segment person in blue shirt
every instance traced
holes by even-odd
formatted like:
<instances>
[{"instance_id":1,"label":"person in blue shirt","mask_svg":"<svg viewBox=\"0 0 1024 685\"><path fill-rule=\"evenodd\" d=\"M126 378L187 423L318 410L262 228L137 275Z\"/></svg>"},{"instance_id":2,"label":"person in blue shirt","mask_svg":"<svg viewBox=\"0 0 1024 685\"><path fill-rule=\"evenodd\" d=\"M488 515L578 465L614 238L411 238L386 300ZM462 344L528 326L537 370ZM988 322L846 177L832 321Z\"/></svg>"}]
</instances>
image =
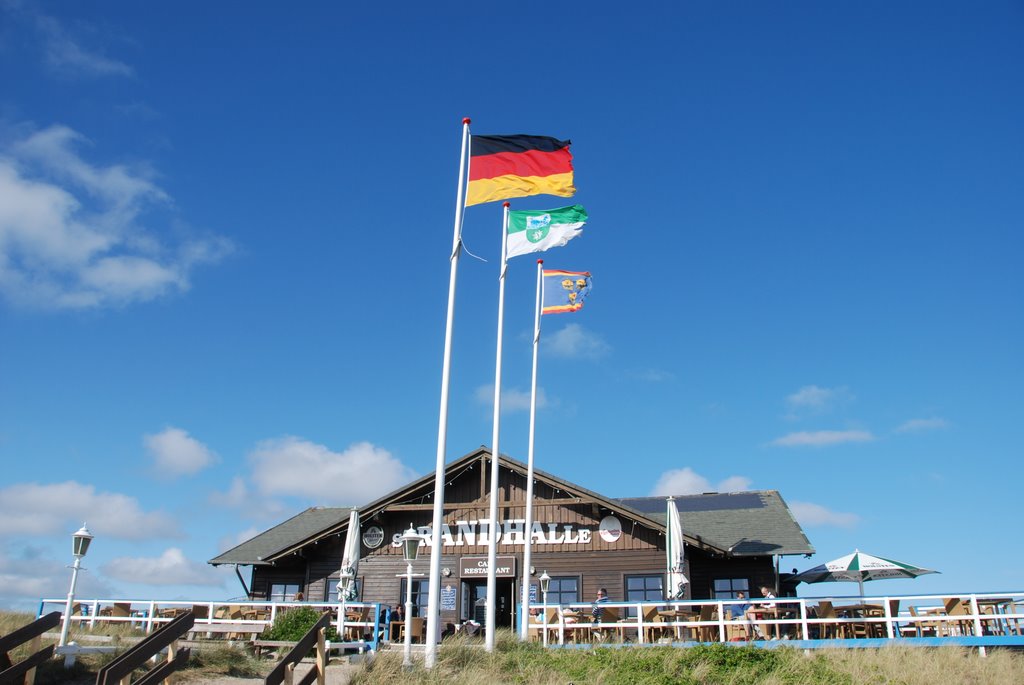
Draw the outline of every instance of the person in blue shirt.
<instances>
[{"instance_id":1,"label":"person in blue shirt","mask_svg":"<svg viewBox=\"0 0 1024 685\"><path fill-rule=\"evenodd\" d=\"M606 588L599 588L597 596L592 608L592 616L595 623L600 622L604 612L604 608L601 604L609 601Z\"/></svg>"},{"instance_id":2,"label":"person in blue shirt","mask_svg":"<svg viewBox=\"0 0 1024 685\"><path fill-rule=\"evenodd\" d=\"M751 608L751 603L744 601L747 599L744 592L740 591L736 593L736 599L744 602L742 603L729 605L728 609L731 618L737 619L741 617L747 618L747 622L744 626L745 631L748 641L751 637L752 627L752 623L747 615Z\"/></svg>"}]
</instances>

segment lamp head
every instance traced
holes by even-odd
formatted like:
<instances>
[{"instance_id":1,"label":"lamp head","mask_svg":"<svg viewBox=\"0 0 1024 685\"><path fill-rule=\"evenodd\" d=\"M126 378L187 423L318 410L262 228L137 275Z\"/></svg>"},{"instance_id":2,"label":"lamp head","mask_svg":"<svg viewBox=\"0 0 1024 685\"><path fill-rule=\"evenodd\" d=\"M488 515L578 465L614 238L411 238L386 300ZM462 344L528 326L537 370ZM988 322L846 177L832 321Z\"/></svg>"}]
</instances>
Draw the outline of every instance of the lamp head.
<instances>
[{"instance_id":1,"label":"lamp head","mask_svg":"<svg viewBox=\"0 0 1024 685\"><path fill-rule=\"evenodd\" d=\"M422 539L410 522L410 527L406 530L400 538L403 549L404 557L407 562L415 561L417 556Z\"/></svg>"},{"instance_id":2,"label":"lamp head","mask_svg":"<svg viewBox=\"0 0 1024 685\"><path fill-rule=\"evenodd\" d=\"M545 570L539 578L542 593L547 594L551 578L550 577Z\"/></svg>"},{"instance_id":3,"label":"lamp head","mask_svg":"<svg viewBox=\"0 0 1024 685\"><path fill-rule=\"evenodd\" d=\"M91 542L94 536L90 532L83 523L83 527L73 534L73 555L76 557L85 557Z\"/></svg>"}]
</instances>

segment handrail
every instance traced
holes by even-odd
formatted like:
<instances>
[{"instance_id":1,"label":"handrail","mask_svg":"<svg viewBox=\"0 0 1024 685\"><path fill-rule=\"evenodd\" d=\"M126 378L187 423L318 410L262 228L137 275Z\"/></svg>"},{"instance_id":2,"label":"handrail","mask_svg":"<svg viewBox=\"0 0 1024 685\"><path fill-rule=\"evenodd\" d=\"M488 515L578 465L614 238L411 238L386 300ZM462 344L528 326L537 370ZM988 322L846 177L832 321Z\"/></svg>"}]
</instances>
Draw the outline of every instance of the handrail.
<instances>
[{"instance_id":1,"label":"handrail","mask_svg":"<svg viewBox=\"0 0 1024 685\"><path fill-rule=\"evenodd\" d=\"M12 684L20 681L28 685L34 684L36 668L52 657L55 647L50 645L43 649L39 649L42 634L60 623L61 613L55 611L40 618L27 625L17 629L5 636L0 636L0 669L0 685ZM7 653L26 643L30 642L30 649L33 653L17 664L13 664Z\"/></svg>"},{"instance_id":2,"label":"handrail","mask_svg":"<svg viewBox=\"0 0 1024 685\"><path fill-rule=\"evenodd\" d=\"M284 657L265 679L265 685L279 685L284 682L290 685L293 681L295 665L310 651L315 644L317 648L316 666L300 681L299 685L309 685L314 678L321 685L325 684L326 654L325 638L326 628L331 624L331 612L327 611L323 613L319 619Z\"/></svg>"},{"instance_id":3,"label":"handrail","mask_svg":"<svg viewBox=\"0 0 1024 685\"><path fill-rule=\"evenodd\" d=\"M191 611L187 611L144 639L100 669L97 675L96 685L116 685L136 669L165 648L173 648L175 643L191 630L194 624L194 616ZM161 681L182 665L187 662L190 650L183 648L175 651L171 658L158 669L167 672L158 678L158 674L147 674L142 680L148 683Z\"/></svg>"},{"instance_id":4,"label":"handrail","mask_svg":"<svg viewBox=\"0 0 1024 685\"><path fill-rule=\"evenodd\" d=\"M646 644L649 629L671 629L675 634L674 642L690 642L692 638L682 636L692 632L700 635L710 628L717 642L727 642L728 626L745 627L752 623L769 628L777 634L786 629L784 639L792 639L813 647L825 642L819 626L879 626L885 637L868 628L862 631L866 637L846 638L846 646L860 646L866 638L885 641L904 639L923 639L925 626L943 625L949 628L940 632L951 633L959 629L959 634L935 637L940 640L967 639L984 653L984 645L1024 645L1024 592L1001 592L972 594L847 596L756 598L749 600L721 599L602 603L606 607L622 607L635 611L635 618L625 618L621 621L582 623L589 628L616 627L621 631L636 630L638 644ZM841 602L878 608L879 614L821 618L813 611L822 600L837 602L836 609L842 609ZM907 614L911 602L924 602L937 611L942 605L942 599L952 596L960 601L964 611L951 615L940 613L919 616ZM568 608L582 610L584 620L588 618L593 603L577 602L560 606L531 602L526 609L558 608L559 645L564 645L567 625L563 613ZM729 607L744 604L766 608L764 615L752 621L744 615L728 618L724 617ZM655 621L643 619L653 609L685 611L685 618L674 616ZM717 615L710 620L700 620L701 607L713 606ZM827 641L831 646L842 646L843 639ZM893 614L896 602L904 608L902 613ZM877 637L869 638L872 631Z\"/></svg>"}]
</instances>

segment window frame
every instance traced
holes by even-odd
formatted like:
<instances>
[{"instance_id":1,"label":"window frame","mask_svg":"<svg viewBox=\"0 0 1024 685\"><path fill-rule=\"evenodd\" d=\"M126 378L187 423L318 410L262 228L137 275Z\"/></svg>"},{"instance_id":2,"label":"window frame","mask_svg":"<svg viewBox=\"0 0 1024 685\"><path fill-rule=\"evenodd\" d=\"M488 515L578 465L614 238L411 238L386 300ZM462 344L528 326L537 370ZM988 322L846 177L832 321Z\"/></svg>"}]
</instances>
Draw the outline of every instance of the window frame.
<instances>
[{"instance_id":1,"label":"window frame","mask_svg":"<svg viewBox=\"0 0 1024 685\"><path fill-rule=\"evenodd\" d=\"M743 591L748 599L750 596L750 578L726 578L713 578L711 586L712 594L712 599L720 599L724 600L737 599L736 594ZM719 583L728 583L728 587L719 588Z\"/></svg>"}]
</instances>

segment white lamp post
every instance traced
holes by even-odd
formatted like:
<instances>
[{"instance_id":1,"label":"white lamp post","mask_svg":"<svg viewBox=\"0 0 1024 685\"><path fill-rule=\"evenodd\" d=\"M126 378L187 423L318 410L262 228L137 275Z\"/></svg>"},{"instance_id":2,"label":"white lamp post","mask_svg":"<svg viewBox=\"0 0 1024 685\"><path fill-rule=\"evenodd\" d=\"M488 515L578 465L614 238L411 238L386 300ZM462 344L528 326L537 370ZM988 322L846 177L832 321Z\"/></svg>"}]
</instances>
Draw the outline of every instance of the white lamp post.
<instances>
[{"instance_id":1,"label":"white lamp post","mask_svg":"<svg viewBox=\"0 0 1024 685\"><path fill-rule=\"evenodd\" d=\"M543 614L541 620L543 635L543 644L546 648L548 641L547 610L547 597L551 578L550 578L545 569L539 579L542 594L543 610Z\"/></svg>"},{"instance_id":2,"label":"white lamp post","mask_svg":"<svg viewBox=\"0 0 1024 685\"><path fill-rule=\"evenodd\" d=\"M77 579L80 568L81 558L85 556L92 540L93 536L83 523L83 527L73 534L73 551L74 561L72 567L72 577L64 614L63 623L59 643L59 647L65 647L67 641Z\"/></svg>"},{"instance_id":3,"label":"white lamp post","mask_svg":"<svg viewBox=\"0 0 1024 685\"><path fill-rule=\"evenodd\" d=\"M403 668L408 669L412 668L411 653L411 644L412 632L411 628L412 610L412 588L413 572L412 563L416 560L420 546L422 542L422 538L411 525L400 538L403 548L404 557L407 563L406 581L407 587L404 621L405 634Z\"/></svg>"}]
</instances>

